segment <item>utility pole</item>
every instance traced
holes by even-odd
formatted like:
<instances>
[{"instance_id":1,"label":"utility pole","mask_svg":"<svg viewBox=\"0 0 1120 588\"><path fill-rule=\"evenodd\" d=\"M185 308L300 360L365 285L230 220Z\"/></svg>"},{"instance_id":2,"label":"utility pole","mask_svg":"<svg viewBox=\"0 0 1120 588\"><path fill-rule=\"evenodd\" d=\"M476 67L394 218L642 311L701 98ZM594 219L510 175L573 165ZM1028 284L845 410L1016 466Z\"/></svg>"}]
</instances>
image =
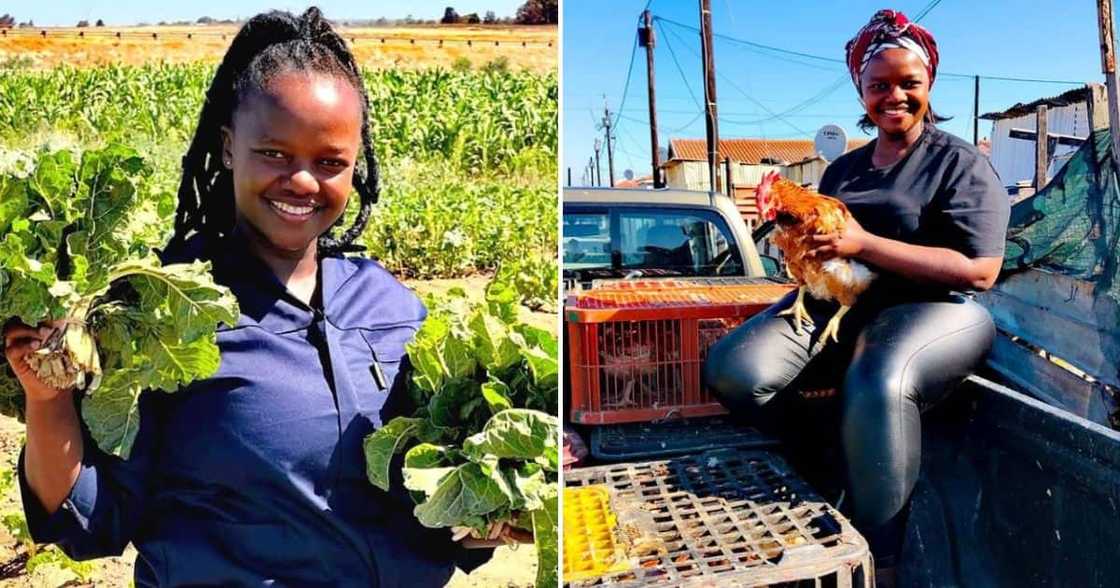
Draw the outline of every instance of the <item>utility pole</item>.
<instances>
[{"instance_id":1,"label":"utility pole","mask_svg":"<svg viewBox=\"0 0 1120 588\"><path fill-rule=\"evenodd\" d=\"M596 186L595 175L594 158L589 156L589 160L586 169L588 181L586 185L592 186Z\"/></svg>"},{"instance_id":2,"label":"utility pole","mask_svg":"<svg viewBox=\"0 0 1120 588\"><path fill-rule=\"evenodd\" d=\"M1102 67L1105 78L1108 97L1109 126L1112 143L1112 158L1115 169L1120 169L1120 100L1118 100L1118 87L1113 29L1112 0L1097 0L1097 6Z\"/></svg>"},{"instance_id":3,"label":"utility pole","mask_svg":"<svg viewBox=\"0 0 1120 588\"><path fill-rule=\"evenodd\" d=\"M980 81L979 74L974 77L974 112L973 136L974 147L979 145L978 133L979 115L979 103Z\"/></svg>"},{"instance_id":4,"label":"utility pole","mask_svg":"<svg viewBox=\"0 0 1120 588\"><path fill-rule=\"evenodd\" d=\"M572 169L569 165L569 167L567 167L567 186L570 187L572 186Z\"/></svg>"},{"instance_id":5,"label":"utility pole","mask_svg":"<svg viewBox=\"0 0 1120 588\"><path fill-rule=\"evenodd\" d=\"M700 0L701 22L700 32L704 74L705 78L705 93L706 134L708 153L708 160L710 187L710 191L714 192L718 191L717 183L718 171L718 141L719 141L714 58L713 50L711 13L710 0Z\"/></svg>"},{"instance_id":6,"label":"utility pole","mask_svg":"<svg viewBox=\"0 0 1120 588\"><path fill-rule=\"evenodd\" d=\"M604 95L604 112L603 119L601 124L604 129L606 137L606 142L608 161L609 183L610 187L614 187L613 147L612 140L612 123L611 114L607 105L606 98Z\"/></svg>"},{"instance_id":7,"label":"utility pole","mask_svg":"<svg viewBox=\"0 0 1120 588\"><path fill-rule=\"evenodd\" d=\"M655 37L652 22L651 12L647 9L643 13L644 26L639 29L639 43L646 48L647 72L647 87L651 144L651 157L652 173L654 188L658 189L663 187L661 176L659 153L659 145L657 125L655 87L654 60Z\"/></svg>"},{"instance_id":8,"label":"utility pole","mask_svg":"<svg viewBox=\"0 0 1120 588\"><path fill-rule=\"evenodd\" d=\"M600 139L596 138L594 142L594 167L592 171L593 182L597 186L602 186L601 177L600 154L602 143Z\"/></svg>"}]
</instances>

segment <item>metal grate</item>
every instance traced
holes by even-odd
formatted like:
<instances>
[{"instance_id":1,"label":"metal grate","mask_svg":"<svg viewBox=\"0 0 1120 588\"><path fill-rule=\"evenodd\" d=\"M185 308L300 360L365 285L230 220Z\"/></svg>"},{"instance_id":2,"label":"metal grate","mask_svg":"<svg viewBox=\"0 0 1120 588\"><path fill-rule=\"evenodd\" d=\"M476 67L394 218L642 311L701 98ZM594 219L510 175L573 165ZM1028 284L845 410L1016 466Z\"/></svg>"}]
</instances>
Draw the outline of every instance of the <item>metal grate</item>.
<instances>
[{"instance_id":1,"label":"metal grate","mask_svg":"<svg viewBox=\"0 0 1120 588\"><path fill-rule=\"evenodd\" d=\"M591 454L597 459L604 461L620 461L661 457L724 448L755 448L776 445L778 441L762 434L755 428L733 422L725 417L710 417L694 419L673 420L655 423L633 423L609 425L594 428L591 432Z\"/></svg>"},{"instance_id":2,"label":"metal grate","mask_svg":"<svg viewBox=\"0 0 1120 588\"><path fill-rule=\"evenodd\" d=\"M636 556L629 570L569 584L573 587L605 586L628 588L651 586L680 587L707 586L824 585L871 587L873 568L867 543L838 512L814 494L805 482L796 476L779 456L762 451L724 450L666 460L578 469L565 473L565 483L571 487L602 483L612 488L619 500L631 500L652 514L658 537L666 549L660 553Z\"/></svg>"}]
</instances>

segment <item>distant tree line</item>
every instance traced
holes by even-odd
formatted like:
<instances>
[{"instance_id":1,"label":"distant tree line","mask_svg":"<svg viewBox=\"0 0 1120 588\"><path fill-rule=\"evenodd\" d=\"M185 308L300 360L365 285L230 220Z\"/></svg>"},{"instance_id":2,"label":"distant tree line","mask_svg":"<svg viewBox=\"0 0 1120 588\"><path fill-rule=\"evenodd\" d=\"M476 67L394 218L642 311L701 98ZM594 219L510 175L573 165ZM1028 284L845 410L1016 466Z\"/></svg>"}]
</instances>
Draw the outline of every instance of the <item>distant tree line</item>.
<instances>
[{"instance_id":1,"label":"distant tree line","mask_svg":"<svg viewBox=\"0 0 1120 588\"><path fill-rule=\"evenodd\" d=\"M499 19L495 15L493 11L487 11L481 19L477 13L461 15L451 6L446 7L443 16L440 21L441 24L525 24L529 25L558 23L558 0L527 0L523 5L519 7L515 17Z\"/></svg>"},{"instance_id":2,"label":"distant tree line","mask_svg":"<svg viewBox=\"0 0 1120 588\"><path fill-rule=\"evenodd\" d=\"M461 15L451 6L446 7L443 16L439 21L418 19L410 15L402 19L390 19L384 18L334 21L343 26L384 26L439 24L482 24L486 25L515 24L533 25L558 23L558 0L526 0L518 9L515 16L499 18L493 11L486 11L481 17L477 12ZM161 21L156 24L162 26L221 25L240 24L241 21L229 19L217 19L207 16L203 16L192 22L184 20L171 22ZM35 27L33 20L17 23L15 17L5 13L0 16L0 28L23 27ZM89 20L82 19L76 26L81 28L90 27ZM106 26L102 19L97 19L94 26L100 27ZM139 26L149 26L150 23L139 23Z\"/></svg>"}]
</instances>

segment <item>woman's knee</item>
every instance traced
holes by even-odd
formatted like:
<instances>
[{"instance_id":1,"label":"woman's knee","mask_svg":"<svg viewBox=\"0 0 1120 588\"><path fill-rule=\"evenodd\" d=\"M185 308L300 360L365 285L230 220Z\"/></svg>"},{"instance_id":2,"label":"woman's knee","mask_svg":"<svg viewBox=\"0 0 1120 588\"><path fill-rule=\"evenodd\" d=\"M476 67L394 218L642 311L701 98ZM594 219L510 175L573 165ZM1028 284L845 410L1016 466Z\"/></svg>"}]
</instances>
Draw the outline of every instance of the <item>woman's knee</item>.
<instances>
[{"instance_id":1,"label":"woman's knee","mask_svg":"<svg viewBox=\"0 0 1120 588\"><path fill-rule=\"evenodd\" d=\"M751 411L762 407L780 390L788 383L788 379L780 370L774 369L777 363L772 358L768 360L759 353L755 353L747 346L736 345L726 338L711 346L703 366L703 383L717 398L723 404L733 410Z\"/></svg>"},{"instance_id":2,"label":"woman's knee","mask_svg":"<svg viewBox=\"0 0 1120 588\"><path fill-rule=\"evenodd\" d=\"M886 418L901 407L905 402L913 400L913 392L908 385L905 367L895 365L891 362L880 359L872 360L861 360L857 359L850 364L844 378L842 393L845 425L849 425L850 420L860 421L851 423L854 428L864 428L861 423L868 418L879 419Z\"/></svg>"}]
</instances>

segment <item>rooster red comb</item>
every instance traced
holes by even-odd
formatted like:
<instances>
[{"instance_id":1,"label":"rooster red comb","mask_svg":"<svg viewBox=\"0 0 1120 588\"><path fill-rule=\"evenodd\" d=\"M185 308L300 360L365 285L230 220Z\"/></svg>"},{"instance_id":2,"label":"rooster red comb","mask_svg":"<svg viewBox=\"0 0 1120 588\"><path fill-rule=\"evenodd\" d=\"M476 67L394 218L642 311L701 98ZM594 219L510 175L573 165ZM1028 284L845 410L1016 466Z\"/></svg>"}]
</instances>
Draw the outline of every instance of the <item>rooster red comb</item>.
<instances>
[{"instance_id":1,"label":"rooster red comb","mask_svg":"<svg viewBox=\"0 0 1120 588\"><path fill-rule=\"evenodd\" d=\"M873 56L883 50L893 48L903 48L915 53L924 63L928 71L931 88L935 78L939 57L937 46L932 34L926 29L910 21L902 12L891 10L880 10L871 19L846 45L846 61L857 91L861 93L860 76Z\"/></svg>"},{"instance_id":2,"label":"rooster red comb","mask_svg":"<svg viewBox=\"0 0 1120 588\"><path fill-rule=\"evenodd\" d=\"M782 176L775 171L767 174L763 176L756 189L756 203L758 207L760 215L764 220L773 220L776 216L776 211L772 202L771 193L772 184Z\"/></svg>"}]
</instances>

